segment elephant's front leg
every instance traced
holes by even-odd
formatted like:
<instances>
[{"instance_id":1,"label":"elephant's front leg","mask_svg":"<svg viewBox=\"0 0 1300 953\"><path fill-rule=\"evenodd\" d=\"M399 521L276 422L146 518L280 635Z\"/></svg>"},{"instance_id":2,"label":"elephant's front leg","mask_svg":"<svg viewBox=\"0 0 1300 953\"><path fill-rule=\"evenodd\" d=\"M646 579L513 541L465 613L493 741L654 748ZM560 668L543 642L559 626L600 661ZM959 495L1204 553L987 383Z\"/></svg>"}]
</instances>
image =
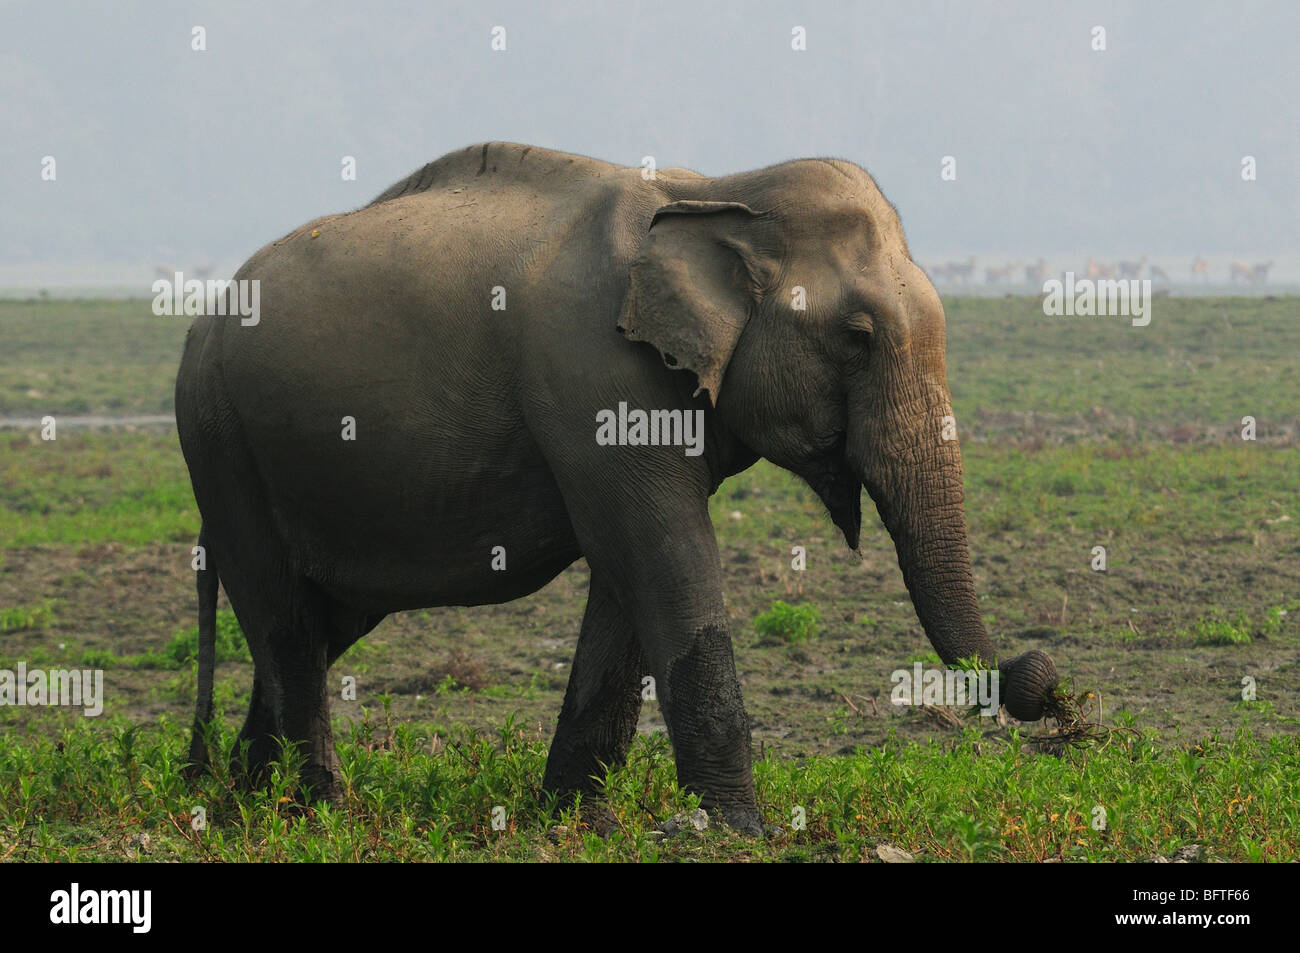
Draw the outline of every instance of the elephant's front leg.
<instances>
[{"instance_id":1,"label":"elephant's front leg","mask_svg":"<svg viewBox=\"0 0 1300 953\"><path fill-rule=\"evenodd\" d=\"M588 797L600 793L597 779L604 776L606 766L622 766L636 731L641 702L641 678L648 673L635 636L635 628L602 576L593 572L586 611L562 710L548 759L543 788L560 796L561 806L567 806L578 792ZM610 827L613 820L597 808L596 827Z\"/></svg>"},{"instance_id":2,"label":"elephant's front leg","mask_svg":"<svg viewBox=\"0 0 1300 953\"><path fill-rule=\"evenodd\" d=\"M618 587L619 602L631 620L656 690L674 750L679 785L700 796L706 809L739 830L759 834L762 829L753 787L750 731L735 667L722 591L721 565L706 502L676 499L660 503L661 509L605 510L604 532L583 544L595 578L598 573Z\"/></svg>"},{"instance_id":3,"label":"elephant's front leg","mask_svg":"<svg viewBox=\"0 0 1300 953\"><path fill-rule=\"evenodd\" d=\"M688 629L652 634L655 673L659 688L658 695L675 753L679 785L701 797L703 807L735 829L750 833L763 832L753 786L750 729L734 664L731 641L725 619Z\"/></svg>"}]
</instances>

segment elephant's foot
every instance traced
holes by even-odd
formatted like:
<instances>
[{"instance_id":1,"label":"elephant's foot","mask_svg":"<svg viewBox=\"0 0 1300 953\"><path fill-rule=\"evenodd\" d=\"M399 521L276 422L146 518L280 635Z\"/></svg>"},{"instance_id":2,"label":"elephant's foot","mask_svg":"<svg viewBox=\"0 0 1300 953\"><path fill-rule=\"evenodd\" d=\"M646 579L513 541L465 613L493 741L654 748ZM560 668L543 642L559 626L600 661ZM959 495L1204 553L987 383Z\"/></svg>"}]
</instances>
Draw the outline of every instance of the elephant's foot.
<instances>
[{"instance_id":1,"label":"elephant's foot","mask_svg":"<svg viewBox=\"0 0 1300 953\"><path fill-rule=\"evenodd\" d=\"M312 729L308 736L299 741L287 741L284 748L277 740L275 746L277 758L285 758L285 746L291 751L296 751L299 767L296 785L292 793L294 800L302 804L321 802L336 806L342 803L342 791L337 779L337 759L334 749L332 734L327 724L318 721L306 726Z\"/></svg>"},{"instance_id":2,"label":"elephant's foot","mask_svg":"<svg viewBox=\"0 0 1300 953\"><path fill-rule=\"evenodd\" d=\"M710 803L710 799L702 798L705 807L690 814L680 813L661 821L657 828L658 832L670 837L684 831L704 831L711 825L728 827L740 834L748 836L764 836L768 830L763 824L761 815L755 806L738 801L729 802L727 807L723 807L716 803Z\"/></svg>"},{"instance_id":3,"label":"elephant's foot","mask_svg":"<svg viewBox=\"0 0 1300 953\"><path fill-rule=\"evenodd\" d=\"M342 790L332 767L316 763L310 763L301 770L298 798L302 803L322 802L336 807L343 803Z\"/></svg>"},{"instance_id":4,"label":"elephant's foot","mask_svg":"<svg viewBox=\"0 0 1300 953\"><path fill-rule=\"evenodd\" d=\"M750 836L763 836L765 832L761 814L752 800L748 803L740 802L730 802L725 805L715 804L711 806L705 801L705 808L712 822L723 824L742 834Z\"/></svg>"},{"instance_id":5,"label":"elephant's foot","mask_svg":"<svg viewBox=\"0 0 1300 953\"><path fill-rule=\"evenodd\" d=\"M589 782L588 786L563 789L557 788L548 783L543 785L545 790L557 793L557 798L551 817L558 817L561 813L578 807L577 819L579 827L588 829L602 838L606 837L621 826L604 796L591 788ZM548 782L551 777L548 770Z\"/></svg>"},{"instance_id":6,"label":"elephant's foot","mask_svg":"<svg viewBox=\"0 0 1300 953\"><path fill-rule=\"evenodd\" d=\"M607 838L615 831L621 829L621 825L607 801L602 798L591 797L583 799L579 813L580 827L586 827L601 838Z\"/></svg>"},{"instance_id":7,"label":"elephant's foot","mask_svg":"<svg viewBox=\"0 0 1300 953\"><path fill-rule=\"evenodd\" d=\"M230 764L230 775L243 790L265 790L271 783L271 765L282 759L283 753L278 741L267 734L254 738L241 737L231 755ZM334 805L342 803L342 790L338 781L334 759L313 755L300 767L294 798L302 805L320 801ZM310 747L305 741L300 747Z\"/></svg>"}]
</instances>

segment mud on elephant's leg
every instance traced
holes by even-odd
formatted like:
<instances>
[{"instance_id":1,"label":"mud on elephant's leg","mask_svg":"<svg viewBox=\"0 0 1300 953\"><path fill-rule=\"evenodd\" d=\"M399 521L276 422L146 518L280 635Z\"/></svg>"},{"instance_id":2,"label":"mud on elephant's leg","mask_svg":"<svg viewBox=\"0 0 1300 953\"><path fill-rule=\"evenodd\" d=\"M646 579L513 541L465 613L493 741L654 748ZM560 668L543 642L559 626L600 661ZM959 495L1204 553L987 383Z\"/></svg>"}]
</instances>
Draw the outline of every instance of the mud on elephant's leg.
<instances>
[{"instance_id":1,"label":"mud on elephant's leg","mask_svg":"<svg viewBox=\"0 0 1300 953\"><path fill-rule=\"evenodd\" d=\"M601 793L596 779L604 776L605 768L623 765L635 733L641 705L641 680L647 669L635 637L634 628L612 593L594 573L574 662L556 732L550 749L543 788L560 796L560 806L569 806L577 793L583 794L584 814L598 832L605 834L617 824L607 805L592 802Z\"/></svg>"},{"instance_id":2,"label":"mud on elephant's leg","mask_svg":"<svg viewBox=\"0 0 1300 953\"><path fill-rule=\"evenodd\" d=\"M746 833L761 834L763 829L753 789L751 735L734 663L731 640L725 624L704 625L693 634L685 651L667 660L662 670L655 673L660 685L659 696L674 749L679 784L689 792L700 795L704 808L729 826Z\"/></svg>"}]
</instances>

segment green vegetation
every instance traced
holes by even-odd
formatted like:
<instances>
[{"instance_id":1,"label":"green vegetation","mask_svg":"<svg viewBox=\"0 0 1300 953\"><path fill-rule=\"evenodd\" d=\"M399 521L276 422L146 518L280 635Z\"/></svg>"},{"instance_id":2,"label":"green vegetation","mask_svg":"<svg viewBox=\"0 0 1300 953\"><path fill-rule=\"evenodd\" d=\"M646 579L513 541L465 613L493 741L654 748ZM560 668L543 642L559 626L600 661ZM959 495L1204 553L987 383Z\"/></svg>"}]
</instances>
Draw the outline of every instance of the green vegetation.
<instances>
[{"instance_id":1,"label":"green vegetation","mask_svg":"<svg viewBox=\"0 0 1300 953\"><path fill-rule=\"evenodd\" d=\"M53 616L53 607L48 599L38 605L32 606L22 606L0 607L0 633L28 629L43 629L48 627Z\"/></svg>"},{"instance_id":2,"label":"green vegetation","mask_svg":"<svg viewBox=\"0 0 1300 953\"><path fill-rule=\"evenodd\" d=\"M155 317L149 299L121 301L87 300L0 301L0 415L41 416L48 414L162 414L172 410L175 375L189 321L188 317Z\"/></svg>"},{"instance_id":3,"label":"green vegetation","mask_svg":"<svg viewBox=\"0 0 1300 953\"><path fill-rule=\"evenodd\" d=\"M1212 617L1201 619L1186 633L1178 633L1191 638L1196 645L1224 645L1247 644L1251 642L1249 622L1245 612L1241 610L1235 620L1229 620L1219 611Z\"/></svg>"},{"instance_id":4,"label":"green vegetation","mask_svg":"<svg viewBox=\"0 0 1300 953\"><path fill-rule=\"evenodd\" d=\"M976 298L946 297L949 382L962 440L1069 442L1102 438L1133 444L1165 439L1179 444L1205 442L1204 434L1239 436L1242 416L1253 415L1259 423L1259 440L1269 442L1294 431L1300 415L1293 382L1300 377L1300 338L1296 298L1155 298L1150 326L1135 328L1124 318L1044 317L1038 297Z\"/></svg>"},{"instance_id":5,"label":"green vegetation","mask_svg":"<svg viewBox=\"0 0 1300 953\"><path fill-rule=\"evenodd\" d=\"M493 738L430 724L353 724L339 741L343 804L302 809L295 804L297 765L293 756L275 765L269 789L252 794L233 789L218 756L218 774L192 786L182 778L187 731L165 716L155 726L79 722L52 737L33 741L0 734L0 860L41 861L145 859L159 861L738 860L851 861L874 859L877 844L908 850L918 860L1141 861L1199 844L1206 860L1294 860L1300 848L1300 744L1294 736L1262 741L1249 732L1163 747L1148 737L1124 737L1078 761L1031 754L1013 731L1007 744L992 751L971 728L954 744L888 744L850 756L756 762L756 789L773 836L755 841L715 827L666 839L654 835L655 820L697 807L697 801L677 788L666 737L638 738L627 765L602 780L619 827L603 840L582 823L582 808L553 816L540 787L547 745L508 720ZM216 742L228 751L234 729L221 725ZM494 808L502 808L503 831L492 828Z\"/></svg>"},{"instance_id":6,"label":"green vegetation","mask_svg":"<svg viewBox=\"0 0 1300 953\"><path fill-rule=\"evenodd\" d=\"M55 441L43 442L32 433L10 436L0 431L0 546L7 548L37 544L84 544L110 542L144 545L167 541L193 545L200 525L188 476L175 433L129 433L62 430Z\"/></svg>"},{"instance_id":7,"label":"green vegetation","mask_svg":"<svg viewBox=\"0 0 1300 953\"><path fill-rule=\"evenodd\" d=\"M1173 636L1177 639L1188 640L1197 645L1208 645L1223 646L1250 644L1254 638L1266 640L1277 637L1282 630L1287 618L1300 604L1292 602L1269 608L1258 622L1251 622L1250 614L1244 608L1230 616L1221 609L1215 608L1207 615L1197 619L1190 626L1177 630Z\"/></svg>"},{"instance_id":8,"label":"green vegetation","mask_svg":"<svg viewBox=\"0 0 1300 953\"><path fill-rule=\"evenodd\" d=\"M179 631L162 650L126 655L120 655L105 649L80 649L64 645L57 651L41 648L29 649L22 653L22 658L30 666L39 665L105 669L174 670L187 669L198 662L198 624L188 629ZM244 635L232 611L219 609L217 615L216 662L252 662ZM11 667L19 660L6 652L0 654L0 666ZM5 616L0 611L0 621Z\"/></svg>"},{"instance_id":9,"label":"green vegetation","mask_svg":"<svg viewBox=\"0 0 1300 953\"><path fill-rule=\"evenodd\" d=\"M1300 542L1300 501L1300 446L1271 447L1239 442L1197 447L1194 453L1163 445L1066 444L1030 449L991 443L970 443L963 446L967 516L973 537L1029 537L1089 532L1146 542L1158 526L1160 544L1218 546L1226 541L1256 545L1256 535ZM807 540L810 530L828 523L822 505L796 478L764 461L726 481L711 501L715 528L729 537L765 543L773 539ZM864 498L864 532L885 532ZM1113 571L1125 557L1117 551L1108 560ZM744 514L741 520L731 518L732 511Z\"/></svg>"},{"instance_id":10,"label":"green vegetation","mask_svg":"<svg viewBox=\"0 0 1300 953\"><path fill-rule=\"evenodd\" d=\"M785 642L793 644L806 641L815 638L822 617L816 606L808 605L793 606L777 599L768 611L755 618L754 627L760 636L777 638Z\"/></svg>"},{"instance_id":11,"label":"green vegetation","mask_svg":"<svg viewBox=\"0 0 1300 953\"><path fill-rule=\"evenodd\" d=\"M230 661L251 662L246 640L242 630L233 612L226 610L217 610L216 621L215 655L218 663ZM197 624L189 629L178 632L164 650L157 654L161 667L178 668L192 661L197 661L199 633Z\"/></svg>"}]
</instances>

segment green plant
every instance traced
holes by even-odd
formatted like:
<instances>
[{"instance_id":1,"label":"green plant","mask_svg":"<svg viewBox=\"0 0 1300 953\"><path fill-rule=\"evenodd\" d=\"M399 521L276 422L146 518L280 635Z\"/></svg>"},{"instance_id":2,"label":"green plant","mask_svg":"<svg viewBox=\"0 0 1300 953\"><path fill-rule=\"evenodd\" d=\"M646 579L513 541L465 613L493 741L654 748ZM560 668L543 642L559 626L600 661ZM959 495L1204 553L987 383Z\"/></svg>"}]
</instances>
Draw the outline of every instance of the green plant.
<instances>
[{"instance_id":1,"label":"green plant","mask_svg":"<svg viewBox=\"0 0 1300 953\"><path fill-rule=\"evenodd\" d=\"M962 861L973 862L994 859L1004 851L996 830L983 821L965 813L949 816L948 821L953 830L953 839L960 851Z\"/></svg>"},{"instance_id":2,"label":"green plant","mask_svg":"<svg viewBox=\"0 0 1300 953\"><path fill-rule=\"evenodd\" d=\"M1300 603L1293 602L1271 607L1257 629L1258 635L1262 638L1269 639L1277 636L1281 629L1285 618L1291 613L1300 608Z\"/></svg>"},{"instance_id":3,"label":"green plant","mask_svg":"<svg viewBox=\"0 0 1300 953\"><path fill-rule=\"evenodd\" d=\"M1229 620L1220 610L1216 610L1212 616L1198 620L1189 630L1182 634L1186 637L1190 637L1196 645L1223 645L1246 644L1251 642L1251 626L1245 610L1239 611L1235 620Z\"/></svg>"},{"instance_id":4,"label":"green plant","mask_svg":"<svg viewBox=\"0 0 1300 953\"><path fill-rule=\"evenodd\" d=\"M821 620L821 613L815 606L809 605L792 606L780 600L776 600L768 611L759 615L754 622L754 628L759 635L766 637L775 637L792 644L810 640L816 636Z\"/></svg>"},{"instance_id":5,"label":"green plant","mask_svg":"<svg viewBox=\"0 0 1300 953\"><path fill-rule=\"evenodd\" d=\"M226 610L219 610L216 615L216 662L252 662L243 631L232 611ZM198 625L178 632L160 653L146 653L158 663L157 667L178 668L198 658Z\"/></svg>"},{"instance_id":6,"label":"green plant","mask_svg":"<svg viewBox=\"0 0 1300 953\"><path fill-rule=\"evenodd\" d=\"M41 604L32 606L16 606L0 608L0 632L6 632L27 629L44 629L48 627L53 618L53 608L50 600L45 600Z\"/></svg>"}]
</instances>

